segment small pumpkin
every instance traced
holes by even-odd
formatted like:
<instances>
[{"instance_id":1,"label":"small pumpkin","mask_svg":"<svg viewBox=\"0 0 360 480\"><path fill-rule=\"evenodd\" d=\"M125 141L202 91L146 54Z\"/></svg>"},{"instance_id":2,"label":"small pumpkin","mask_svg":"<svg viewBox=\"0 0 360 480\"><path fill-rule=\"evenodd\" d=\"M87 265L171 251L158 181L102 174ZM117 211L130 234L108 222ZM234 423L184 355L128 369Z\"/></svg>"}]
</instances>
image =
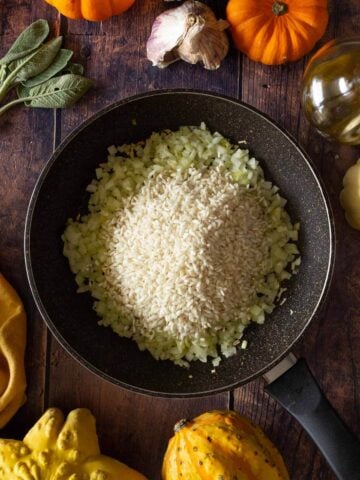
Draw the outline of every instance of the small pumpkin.
<instances>
[{"instance_id":1,"label":"small pumpkin","mask_svg":"<svg viewBox=\"0 0 360 480\"><path fill-rule=\"evenodd\" d=\"M251 59L269 65L275 65L290 61L296 61L309 52L324 33L328 22L327 0L288 0L284 1L272 0L230 0L227 5L227 19L230 24L232 36L236 47Z\"/></svg>"},{"instance_id":2,"label":"small pumpkin","mask_svg":"<svg viewBox=\"0 0 360 480\"><path fill-rule=\"evenodd\" d=\"M101 21L111 17L122 13L131 7L136 0L101 0L103 1L95 0L44 0L48 3L56 8L63 15L71 19L84 19L92 21Z\"/></svg>"},{"instance_id":3,"label":"small pumpkin","mask_svg":"<svg viewBox=\"0 0 360 480\"><path fill-rule=\"evenodd\" d=\"M203 414L190 421L182 420L175 425L175 435L170 439L163 463L162 480L234 480L289 480L289 476L282 457L276 448L259 427L246 418L233 411L211 411Z\"/></svg>"},{"instance_id":4,"label":"small pumpkin","mask_svg":"<svg viewBox=\"0 0 360 480\"><path fill-rule=\"evenodd\" d=\"M0 480L36 480L78 480L146 480L144 476L120 462L107 456L101 455L95 425L95 420L90 411L86 409L77 409L70 412L65 422L62 412L54 407L47 410L39 420L26 435L23 441L9 440L0 440Z\"/></svg>"}]
</instances>

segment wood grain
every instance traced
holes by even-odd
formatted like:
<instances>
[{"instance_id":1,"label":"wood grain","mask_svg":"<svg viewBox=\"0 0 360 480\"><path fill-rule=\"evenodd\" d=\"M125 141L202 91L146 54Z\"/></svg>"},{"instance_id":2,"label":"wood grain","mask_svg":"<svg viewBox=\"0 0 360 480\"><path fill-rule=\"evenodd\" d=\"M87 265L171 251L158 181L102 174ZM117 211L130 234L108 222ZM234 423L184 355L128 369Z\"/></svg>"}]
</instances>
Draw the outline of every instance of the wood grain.
<instances>
[{"instance_id":1,"label":"wood grain","mask_svg":"<svg viewBox=\"0 0 360 480\"><path fill-rule=\"evenodd\" d=\"M329 303L322 316L312 322L305 336L295 349L296 353L305 357L329 399L353 430L360 436L359 406L360 358L358 346L360 338L360 259L360 236L346 224L338 199L342 178L346 169L360 154L357 148L342 147L324 140L308 125L300 106L301 78L307 58L292 64L276 67L268 67L249 61L232 48L219 71L213 72L179 62L164 70L155 69L146 59L145 47L154 17L169 6L159 0L138 0L133 8L123 15L98 23L66 20L42 1L0 0L0 54L12 42L20 30L37 18L48 18L56 34L64 35L65 45L75 51L75 60L85 64L87 75L95 80L96 86L76 107L65 111L26 110L18 109L0 121L0 268L19 291L25 301L29 319L27 367L29 401L3 432L3 436L21 436L26 429L47 406L58 406L66 411L81 406L91 408L97 418L100 437L104 452L115 456L144 472L153 480L159 479L161 459L174 423L180 418L193 416L207 409L232 407L247 415L261 425L283 452L292 480L335 480L332 474L314 445L297 423L263 391L263 381L259 379L231 393L191 400L169 400L146 397L125 391L102 380L86 370L68 355L48 333L35 309L25 278L22 247L23 228L26 209L33 186L40 171L54 148L80 123L105 106L124 97L148 90L179 87L209 90L242 99L265 112L297 138L316 164L329 192L335 216L338 241L336 269ZM341 4L334 0L330 3L331 21L321 44L331 37L360 32L360 9L357 0L344 0ZM205 2L220 15L224 16L225 0Z\"/></svg>"},{"instance_id":2,"label":"wood grain","mask_svg":"<svg viewBox=\"0 0 360 480\"><path fill-rule=\"evenodd\" d=\"M23 257L23 234L26 211L32 190L41 169L53 151L54 112L43 110L27 110L23 108L15 108L0 120L0 270L19 292L24 301L28 317L28 334L26 360L28 388L27 393L28 401L2 433L5 436L21 436L39 415L44 411L44 389L46 373L47 339L47 330L33 302L26 279ZM4 53L21 31L38 18L45 17L54 25L55 16L40 1L37 6L11 0L0 2L0 57Z\"/></svg>"}]
</instances>

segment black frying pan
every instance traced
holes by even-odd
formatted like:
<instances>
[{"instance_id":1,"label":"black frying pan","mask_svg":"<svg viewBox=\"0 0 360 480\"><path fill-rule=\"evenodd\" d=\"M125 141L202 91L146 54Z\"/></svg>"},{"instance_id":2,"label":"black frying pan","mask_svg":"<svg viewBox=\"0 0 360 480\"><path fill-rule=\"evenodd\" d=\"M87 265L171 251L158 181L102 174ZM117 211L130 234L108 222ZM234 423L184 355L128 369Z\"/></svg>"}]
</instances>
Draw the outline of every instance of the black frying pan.
<instances>
[{"instance_id":1,"label":"black frying pan","mask_svg":"<svg viewBox=\"0 0 360 480\"><path fill-rule=\"evenodd\" d=\"M334 228L329 204L320 182L305 154L287 134L256 110L235 100L207 93L180 90L147 93L120 102L104 110L88 121L66 139L56 151L45 167L34 190L27 216L25 234L25 255L28 277L36 303L49 328L66 350L85 366L102 377L125 388L148 394L173 397L188 397L212 394L239 386L263 374L282 360L300 337L324 301L331 278L334 260ZM88 204L85 189L93 177L96 166L106 159L106 148L110 145L145 139L151 132L166 128L175 129L182 125L199 125L203 120L211 130L217 130L234 142L246 140L253 156L260 160L268 178L280 187L281 194L288 199L288 209L293 220L301 221L300 247L302 260L300 271L287 285L286 302L278 306L263 326L254 325L245 330L249 348L222 362L214 374L210 363L193 362L189 370L181 368L167 361L155 361L148 352L140 352L134 342L119 337L109 329L97 325L98 319L92 309L92 298L87 294L77 294L75 282L66 258L62 254L62 242L60 238L68 218L76 216ZM316 441L340 478L354 480L360 477L360 449L353 436L346 431L342 423L321 397L306 366L300 361L281 378L269 385L269 391L290 410L289 403L297 416ZM317 410L319 401L325 402L323 425L310 426L308 413L302 419L303 407L297 407L296 399L305 391L305 399L315 398L309 409ZM326 432L320 428L329 425L329 418L338 425L334 436L331 429ZM309 396L304 389L304 379L316 390ZM344 448L339 448L339 435Z\"/></svg>"}]
</instances>

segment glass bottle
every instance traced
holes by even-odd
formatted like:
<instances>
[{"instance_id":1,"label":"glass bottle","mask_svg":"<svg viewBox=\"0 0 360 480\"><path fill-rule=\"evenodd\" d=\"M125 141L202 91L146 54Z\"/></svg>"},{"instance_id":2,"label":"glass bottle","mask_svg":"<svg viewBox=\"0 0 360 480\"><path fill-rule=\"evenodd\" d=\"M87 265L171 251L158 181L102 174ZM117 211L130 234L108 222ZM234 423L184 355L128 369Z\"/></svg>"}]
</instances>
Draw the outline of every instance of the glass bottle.
<instances>
[{"instance_id":1,"label":"glass bottle","mask_svg":"<svg viewBox=\"0 0 360 480\"><path fill-rule=\"evenodd\" d=\"M303 79L303 86L302 103L306 116L322 135L332 138L343 144L356 145L360 144L360 36L330 41L317 51L307 64Z\"/></svg>"}]
</instances>

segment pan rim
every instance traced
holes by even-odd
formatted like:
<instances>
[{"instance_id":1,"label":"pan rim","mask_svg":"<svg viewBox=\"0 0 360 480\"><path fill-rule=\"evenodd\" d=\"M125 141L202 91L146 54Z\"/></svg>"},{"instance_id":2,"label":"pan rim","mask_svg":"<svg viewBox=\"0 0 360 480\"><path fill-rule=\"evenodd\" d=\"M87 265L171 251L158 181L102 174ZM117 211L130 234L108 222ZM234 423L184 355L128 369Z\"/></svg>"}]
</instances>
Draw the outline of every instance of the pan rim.
<instances>
[{"instance_id":1,"label":"pan rim","mask_svg":"<svg viewBox=\"0 0 360 480\"><path fill-rule=\"evenodd\" d=\"M327 298L331 284L335 265L335 229L334 218L329 198L325 186L312 161L293 136L264 113L252 106L242 101L232 97L212 92L194 89L177 89L146 91L117 101L105 107L97 112L71 132L66 137L56 148L41 170L32 192L26 214L24 234L24 248L25 270L33 298L42 318L52 334L60 344L73 358L90 371L109 382L125 389L149 396L154 396L168 398L192 398L208 396L232 390L259 377L268 371L281 361L301 338L312 320L321 309ZM79 133L86 129L89 125L108 113L124 105L154 96L175 95L189 94L213 97L237 104L261 117L265 121L280 131L300 154L307 165L317 185L325 207L329 237L329 248L326 275L323 281L323 286L317 302L297 336L289 343L284 351L264 367L259 369L254 373L242 379L227 385L206 390L191 392L172 392L156 391L126 383L101 370L76 351L57 329L42 303L41 297L37 288L32 266L30 239L32 220L39 194L46 177L52 166L63 151Z\"/></svg>"}]
</instances>

